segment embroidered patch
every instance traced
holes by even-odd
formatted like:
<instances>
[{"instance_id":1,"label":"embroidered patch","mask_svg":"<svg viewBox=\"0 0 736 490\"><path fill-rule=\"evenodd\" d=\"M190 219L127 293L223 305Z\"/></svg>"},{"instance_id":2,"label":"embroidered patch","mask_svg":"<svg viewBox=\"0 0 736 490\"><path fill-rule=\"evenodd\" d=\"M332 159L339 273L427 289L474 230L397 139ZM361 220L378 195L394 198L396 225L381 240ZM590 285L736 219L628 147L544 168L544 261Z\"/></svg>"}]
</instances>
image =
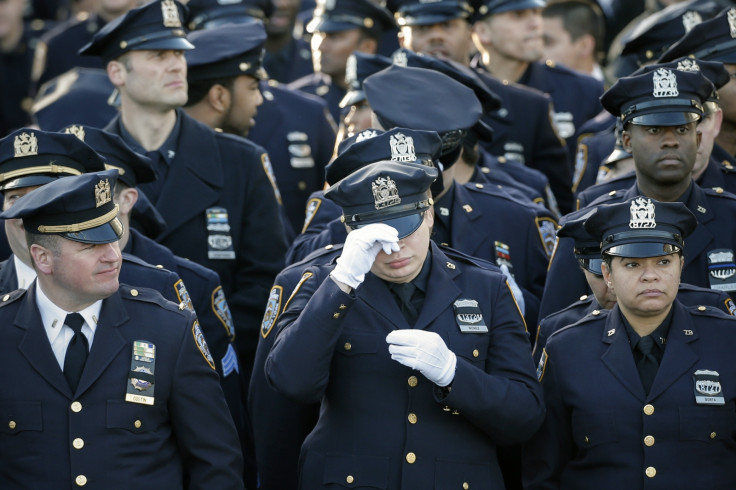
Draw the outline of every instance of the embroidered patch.
<instances>
[{"instance_id":1,"label":"embroidered patch","mask_svg":"<svg viewBox=\"0 0 736 490\"><path fill-rule=\"evenodd\" d=\"M198 320L195 320L192 327L192 333L198 348L200 352L204 358L213 370L216 369L214 361L207 344L204 336L201 330Z\"/></svg>"},{"instance_id":2,"label":"embroidered patch","mask_svg":"<svg viewBox=\"0 0 736 490\"><path fill-rule=\"evenodd\" d=\"M548 353L544 347L538 366L537 367L536 374L539 382L541 382L544 376L548 359Z\"/></svg>"},{"instance_id":3,"label":"embroidered patch","mask_svg":"<svg viewBox=\"0 0 736 490\"><path fill-rule=\"evenodd\" d=\"M212 305L213 311L218 319L219 319L225 328L231 341L235 339L236 334L232 317L222 286L218 286L212 293Z\"/></svg>"},{"instance_id":4,"label":"embroidered patch","mask_svg":"<svg viewBox=\"0 0 736 490\"><path fill-rule=\"evenodd\" d=\"M302 230L303 234L308 228L311 222L316 215L318 210L322 203L322 199L318 198L313 198L308 201L306 206L305 213L305 219L304 224Z\"/></svg>"},{"instance_id":5,"label":"embroidered patch","mask_svg":"<svg viewBox=\"0 0 736 490\"><path fill-rule=\"evenodd\" d=\"M184 282L180 279L174 284L174 288L178 299L180 303L183 303L186 308L191 311L195 311L192 303L191 298L185 286Z\"/></svg>"},{"instance_id":6,"label":"embroidered patch","mask_svg":"<svg viewBox=\"0 0 736 490\"><path fill-rule=\"evenodd\" d=\"M263 317L261 328L261 334L263 338L267 337L273 327L280 312L283 291L283 287L279 285L275 285L271 289L267 303L266 310Z\"/></svg>"},{"instance_id":7,"label":"embroidered patch","mask_svg":"<svg viewBox=\"0 0 736 490\"><path fill-rule=\"evenodd\" d=\"M554 251L556 240L557 224L555 220L545 217L535 218L535 220L539 234L540 239L544 247L548 257L551 257Z\"/></svg>"}]
</instances>

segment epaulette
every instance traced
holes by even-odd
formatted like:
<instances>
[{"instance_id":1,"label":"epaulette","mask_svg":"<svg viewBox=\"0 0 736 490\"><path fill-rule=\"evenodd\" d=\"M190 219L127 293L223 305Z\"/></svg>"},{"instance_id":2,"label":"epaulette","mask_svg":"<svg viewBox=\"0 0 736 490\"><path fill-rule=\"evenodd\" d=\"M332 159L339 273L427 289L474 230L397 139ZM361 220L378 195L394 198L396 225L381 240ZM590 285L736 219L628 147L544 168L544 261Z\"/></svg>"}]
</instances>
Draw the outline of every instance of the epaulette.
<instances>
[{"instance_id":1,"label":"epaulette","mask_svg":"<svg viewBox=\"0 0 736 490\"><path fill-rule=\"evenodd\" d=\"M135 255L127 253L122 253L122 259L124 262L128 262L144 267L157 270L165 271L170 273L170 271L161 265L154 265L146 261Z\"/></svg>"},{"instance_id":2,"label":"epaulette","mask_svg":"<svg viewBox=\"0 0 736 490\"><path fill-rule=\"evenodd\" d=\"M27 290L25 289L17 289L13 291L5 294L0 299L0 308L5 306L14 302L25 294Z\"/></svg>"},{"instance_id":3,"label":"epaulette","mask_svg":"<svg viewBox=\"0 0 736 490\"><path fill-rule=\"evenodd\" d=\"M149 288L141 287L133 287L125 284L121 284L118 291L123 299L137 301L141 301L159 306L170 311L179 312L188 311L186 305L183 303L177 304L173 302L166 300L159 292Z\"/></svg>"},{"instance_id":4,"label":"epaulette","mask_svg":"<svg viewBox=\"0 0 736 490\"><path fill-rule=\"evenodd\" d=\"M445 245L437 245L446 256L456 262L477 267L495 272L500 272L500 268L495 264L489 261L465 254L465 253Z\"/></svg>"},{"instance_id":5,"label":"epaulette","mask_svg":"<svg viewBox=\"0 0 736 490\"><path fill-rule=\"evenodd\" d=\"M706 195L711 196L722 197L720 198L736 199L736 195L728 191L721 187L714 187L710 188L703 188Z\"/></svg>"},{"instance_id":6,"label":"epaulette","mask_svg":"<svg viewBox=\"0 0 736 490\"><path fill-rule=\"evenodd\" d=\"M609 192L598 197L591 202L585 206L588 207L594 205L604 204L608 202L618 202L622 200L625 194L625 190L613 190Z\"/></svg>"},{"instance_id":7,"label":"epaulette","mask_svg":"<svg viewBox=\"0 0 736 490\"><path fill-rule=\"evenodd\" d=\"M731 162L727 160L723 160L719 165L719 168L722 172L727 173L735 173L736 169Z\"/></svg>"},{"instance_id":8,"label":"epaulette","mask_svg":"<svg viewBox=\"0 0 736 490\"><path fill-rule=\"evenodd\" d=\"M326 257L338 256L340 254L344 244L329 244L309 253L305 258L293 264L294 266L298 265L305 266L315 262L316 261L321 258ZM324 262L320 262L321 265Z\"/></svg>"},{"instance_id":9,"label":"epaulette","mask_svg":"<svg viewBox=\"0 0 736 490\"><path fill-rule=\"evenodd\" d=\"M563 331L574 328L607 318L607 317L611 310L601 309L596 309L591 312L576 322L561 329L554 333L556 334Z\"/></svg>"},{"instance_id":10,"label":"epaulette","mask_svg":"<svg viewBox=\"0 0 736 490\"><path fill-rule=\"evenodd\" d=\"M574 302L562 309L552 313L547 316L541 320L543 322L548 320L553 319L573 309L589 305L594 301L595 297L591 294L586 294L581 296L578 300Z\"/></svg>"},{"instance_id":11,"label":"epaulette","mask_svg":"<svg viewBox=\"0 0 736 490\"><path fill-rule=\"evenodd\" d=\"M696 306L687 306L685 307L688 312L694 315L699 316L723 318L731 319L732 320L736 320L736 317L731 316L721 309L710 306L702 305L698 305Z\"/></svg>"},{"instance_id":12,"label":"epaulette","mask_svg":"<svg viewBox=\"0 0 736 490\"><path fill-rule=\"evenodd\" d=\"M501 198L508 201L513 201L517 202L510 196L505 192L502 191L502 186L495 184L489 184L477 182L468 182L462 185L467 189L471 191L486 195L491 195L495 197Z\"/></svg>"}]
</instances>

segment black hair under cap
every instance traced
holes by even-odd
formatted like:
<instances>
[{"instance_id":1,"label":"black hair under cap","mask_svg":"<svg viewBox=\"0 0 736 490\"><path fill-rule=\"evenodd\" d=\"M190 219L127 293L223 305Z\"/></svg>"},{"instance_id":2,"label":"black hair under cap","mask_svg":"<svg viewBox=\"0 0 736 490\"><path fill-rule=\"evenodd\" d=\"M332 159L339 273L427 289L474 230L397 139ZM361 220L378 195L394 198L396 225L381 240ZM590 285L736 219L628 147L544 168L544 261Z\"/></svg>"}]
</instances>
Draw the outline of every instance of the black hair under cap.
<instances>
[{"instance_id":1,"label":"black hair under cap","mask_svg":"<svg viewBox=\"0 0 736 490\"><path fill-rule=\"evenodd\" d=\"M185 55L187 62L187 77L189 81L202 80L207 80L248 75L263 81L268 78L266 73L262 66L264 53L263 46L267 36L265 28L261 21L256 20L247 24L229 24L213 29L197 31L190 34L190 39L195 46L193 50L187 51Z\"/></svg>"}]
</instances>

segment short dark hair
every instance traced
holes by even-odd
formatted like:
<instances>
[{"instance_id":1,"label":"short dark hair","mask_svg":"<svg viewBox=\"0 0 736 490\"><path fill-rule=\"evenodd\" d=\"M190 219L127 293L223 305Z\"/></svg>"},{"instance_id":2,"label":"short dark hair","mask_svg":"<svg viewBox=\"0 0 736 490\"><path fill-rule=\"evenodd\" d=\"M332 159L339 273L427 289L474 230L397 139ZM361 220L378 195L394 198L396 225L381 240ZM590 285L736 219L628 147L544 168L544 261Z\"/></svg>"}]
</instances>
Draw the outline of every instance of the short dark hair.
<instances>
[{"instance_id":1,"label":"short dark hair","mask_svg":"<svg viewBox=\"0 0 736 490\"><path fill-rule=\"evenodd\" d=\"M592 2L585 0L560 0L549 3L542 12L543 17L548 18L553 18L558 17L562 19L564 29L570 34L571 40L575 41L582 36L588 34L592 36L595 41L596 47L596 52L602 52L605 33L605 24L603 14L599 6Z\"/></svg>"},{"instance_id":2,"label":"short dark hair","mask_svg":"<svg viewBox=\"0 0 736 490\"><path fill-rule=\"evenodd\" d=\"M61 252L60 240L63 239L60 235L32 233L27 230L25 233L27 245L30 254L31 246L35 244L51 251L54 256L59 256ZM31 254L31 259L34 271L36 267Z\"/></svg>"},{"instance_id":3,"label":"short dark hair","mask_svg":"<svg viewBox=\"0 0 736 490\"><path fill-rule=\"evenodd\" d=\"M203 80L189 81L188 88L188 100L184 107L189 107L203 100L209 92L212 87L217 84L221 85L231 92L233 91L236 77L232 76L233 77L226 77Z\"/></svg>"}]
</instances>

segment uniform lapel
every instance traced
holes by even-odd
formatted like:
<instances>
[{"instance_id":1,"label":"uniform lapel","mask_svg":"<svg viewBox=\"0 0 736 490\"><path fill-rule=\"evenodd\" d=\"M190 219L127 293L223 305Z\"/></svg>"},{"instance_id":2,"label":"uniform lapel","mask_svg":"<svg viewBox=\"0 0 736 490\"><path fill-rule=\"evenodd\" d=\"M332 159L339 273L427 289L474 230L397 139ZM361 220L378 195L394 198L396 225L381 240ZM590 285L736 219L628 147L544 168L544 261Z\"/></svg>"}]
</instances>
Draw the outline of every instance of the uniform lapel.
<instances>
[{"instance_id":1,"label":"uniform lapel","mask_svg":"<svg viewBox=\"0 0 736 490\"><path fill-rule=\"evenodd\" d=\"M473 206L469 191L462 185L455 183L454 201L452 211L451 242L453 247L457 249L462 250L469 255L477 255L483 258L484 254L477 254L477 251L488 242L486 231L475 225L475 221L479 219L482 215L482 211L477 206Z\"/></svg>"},{"instance_id":2,"label":"uniform lapel","mask_svg":"<svg viewBox=\"0 0 736 490\"><path fill-rule=\"evenodd\" d=\"M714 237L712 231L705 225L714 219L714 215L710 207L706 196L702 189L694 183L690 197L686 204L693 213L697 219L698 224L694 232L686 238L687 247L684 249L685 261L685 267L695 261L704 253L707 246L712 242Z\"/></svg>"},{"instance_id":3,"label":"uniform lapel","mask_svg":"<svg viewBox=\"0 0 736 490\"><path fill-rule=\"evenodd\" d=\"M454 300L460 296L462 292L455 282L455 277L460 274L456 264L445 256L434 243L431 243L432 251L432 260L430 274L427 282L428 286L426 296L421 311L414 328L419 329L425 329L441 314L448 309Z\"/></svg>"},{"instance_id":4,"label":"uniform lapel","mask_svg":"<svg viewBox=\"0 0 736 490\"><path fill-rule=\"evenodd\" d=\"M642 383L634 362L631 348L625 327L620 318L620 311L616 305L607 317L602 339L603 343L608 345L600 359L618 381L639 400L644 401L646 396Z\"/></svg>"},{"instance_id":5,"label":"uniform lapel","mask_svg":"<svg viewBox=\"0 0 736 490\"><path fill-rule=\"evenodd\" d=\"M371 273L367 273L365 278L364 285L358 289L356 293L359 299L363 301L380 316L386 319L387 323L394 326L388 330L397 329L407 329L411 328L401 312L397 303L386 282Z\"/></svg>"}]
</instances>

